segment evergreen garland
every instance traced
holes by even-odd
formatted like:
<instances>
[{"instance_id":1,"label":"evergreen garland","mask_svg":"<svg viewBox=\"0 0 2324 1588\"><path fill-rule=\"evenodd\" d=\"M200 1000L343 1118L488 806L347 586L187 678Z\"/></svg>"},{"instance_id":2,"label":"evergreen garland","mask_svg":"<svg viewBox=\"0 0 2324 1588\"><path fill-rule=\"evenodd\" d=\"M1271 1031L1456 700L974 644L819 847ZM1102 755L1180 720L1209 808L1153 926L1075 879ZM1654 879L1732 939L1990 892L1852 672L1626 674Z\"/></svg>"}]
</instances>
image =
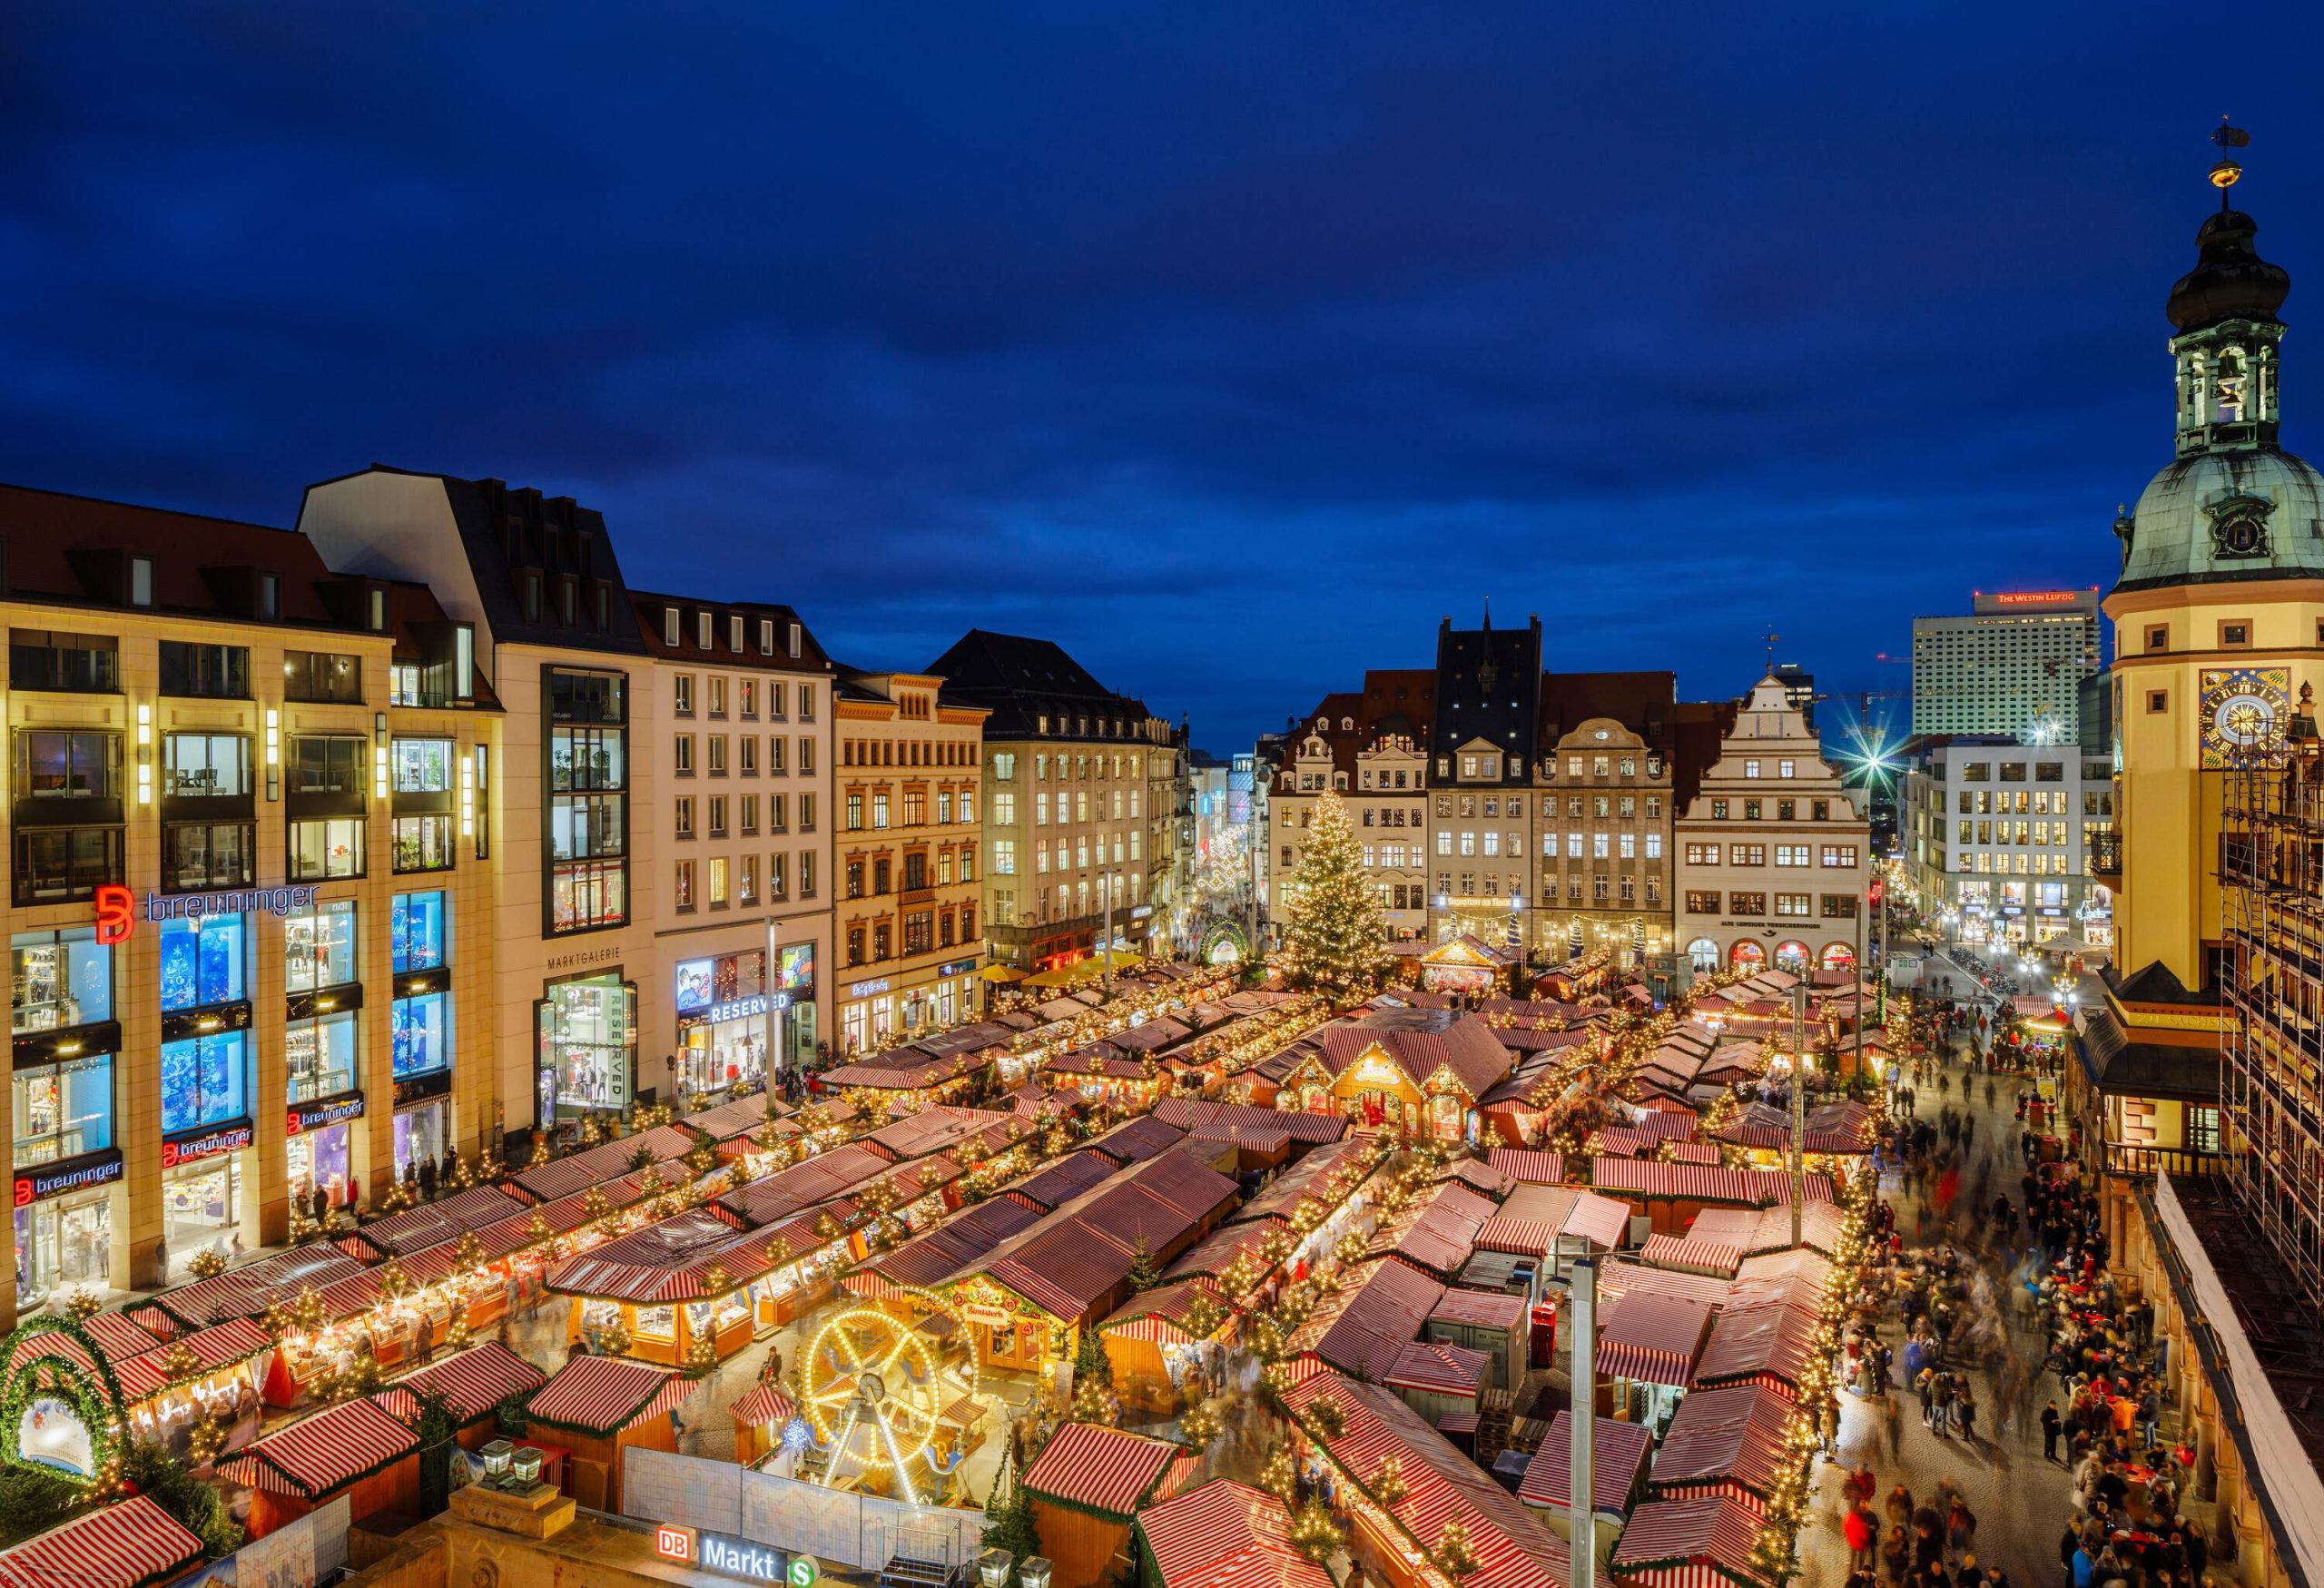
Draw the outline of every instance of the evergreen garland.
<instances>
[{"instance_id":1,"label":"evergreen garland","mask_svg":"<svg viewBox=\"0 0 2324 1588\"><path fill-rule=\"evenodd\" d=\"M124 1445L123 1409L127 1402L106 1356L77 1318L44 1316L25 1320L7 1340L7 1360L17 1365L0 1389L0 1459L13 1465L29 1465L20 1451L18 1434L29 1402L41 1396L51 1396L70 1405L88 1433L94 1469L87 1483L110 1483L118 1470ZM24 1346L44 1334L59 1334L79 1347L97 1372L94 1384L83 1365L53 1349L27 1360Z\"/></svg>"}]
</instances>

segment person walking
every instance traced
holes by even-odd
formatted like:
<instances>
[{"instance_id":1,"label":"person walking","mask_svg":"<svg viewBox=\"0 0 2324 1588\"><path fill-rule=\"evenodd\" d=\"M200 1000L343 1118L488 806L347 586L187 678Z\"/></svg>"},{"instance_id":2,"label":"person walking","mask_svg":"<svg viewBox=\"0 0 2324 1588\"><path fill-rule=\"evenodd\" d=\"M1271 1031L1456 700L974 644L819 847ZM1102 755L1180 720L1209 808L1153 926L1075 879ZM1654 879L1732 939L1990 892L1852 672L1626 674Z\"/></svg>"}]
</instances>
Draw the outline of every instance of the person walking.
<instances>
[{"instance_id":1,"label":"person walking","mask_svg":"<svg viewBox=\"0 0 2324 1588\"><path fill-rule=\"evenodd\" d=\"M2040 1417L2045 1463L2058 1460L2058 1446L2062 1426L2062 1420L2056 1401L2053 1399L2048 1402Z\"/></svg>"}]
</instances>

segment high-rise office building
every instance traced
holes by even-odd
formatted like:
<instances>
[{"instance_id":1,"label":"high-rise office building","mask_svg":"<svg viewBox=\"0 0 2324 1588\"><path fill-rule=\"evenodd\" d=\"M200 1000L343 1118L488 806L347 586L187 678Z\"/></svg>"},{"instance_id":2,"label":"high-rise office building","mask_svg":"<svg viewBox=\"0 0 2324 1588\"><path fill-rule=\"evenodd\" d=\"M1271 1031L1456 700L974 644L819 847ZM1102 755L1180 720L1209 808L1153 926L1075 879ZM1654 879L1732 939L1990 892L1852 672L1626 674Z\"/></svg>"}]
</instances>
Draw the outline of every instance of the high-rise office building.
<instances>
[{"instance_id":1,"label":"high-rise office building","mask_svg":"<svg viewBox=\"0 0 2324 1588\"><path fill-rule=\"evenodd\" d=\"M1911 731L1915 735L2000 735L2029 743L2076 744L2082 742L2078 693L2083 681L2098 672L2102 656L2097 593L2092 590L1976 592L1971 615L1915 618Z\"/></svg>"}]
</instances>

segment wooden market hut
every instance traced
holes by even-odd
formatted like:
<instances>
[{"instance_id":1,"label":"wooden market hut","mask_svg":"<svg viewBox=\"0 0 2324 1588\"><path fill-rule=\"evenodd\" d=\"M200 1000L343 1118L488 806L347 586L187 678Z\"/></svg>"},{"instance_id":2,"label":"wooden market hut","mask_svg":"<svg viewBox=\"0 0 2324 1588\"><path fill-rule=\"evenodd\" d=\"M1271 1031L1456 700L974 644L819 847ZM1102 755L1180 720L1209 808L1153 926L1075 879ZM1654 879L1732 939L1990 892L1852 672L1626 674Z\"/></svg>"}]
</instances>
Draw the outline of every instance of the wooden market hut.
<instances>
[{"instance_id":1,"label":"wooden market hut","mask_svg":"<svg viewBox=\"0 0 2324 1588\"><path fill-rule=\"evenodd\" d=\"M370 1399L349 1401L315 1414L257 1441L217 1466L220 1475L249 1485L252 1491L248 1526L251 1537L260 1537L303 1516L343 1493L350 1497L350 1521L358 1522L377 1512L414 1509L419 1500L418 1441L414 1430Z\"/></svg>"},{"instance_id":2,"label":"wooden market hut","mask_svg":"<svg viewBox=\"0 0 2324 1588\"><path fill-rule=\"evenodd\" d=\"M1550 1533L1520 1502L1384 1387L1322 1370L1295 1383L1285 1396L1285 1405L1315 1448L1337 1470L1341 1494L1354 1517L1355 1558L1393 1588L1433 1588L1442 1576L1417 1564L1436 1544L1449 1522L1460 1521L1480 1562L1478 1570L1462 1579L1462 1588L1560 1588L1571 1582L1571 1562L1565 1541ZM1405 1493L1391 1506L1372 1498L1368 1488L1391 1455L1400 1465ZM1336 1432L1311 1408L1323 1398L1340 1407ZM1601 1571L1594 1575L1601 1588L1610 1588L1610 1580Z\"/></svg>"},{"instance_id":3,"label":"wooden market hut","mask_svg":"<svg viewBox=\"0 0 2324 1588\"><path fill-rule=\"evenodd\" d=\"M1592 1514L1600 1557L1623 1524L1634 1500L1643 1492L1654 1446L1652 1432L1644 1425L1601 1417L1595 1419L1592 1474ZM1573 1425L1571 1408L1559 1410L1529 1462L1517 1491L1520 1500L1559 1536L1571 1538L1570 1474Z\"/></svg>"},{"instance_id":4,"label":"wooden market hut","mask_svg":"<svg viewBox=\"0 0 2324 1588\"><path fill-rule=\"evenodd\" d=\"M1766 1524L1751 1508L1723 1495L1650 1503L1639 1506L1625 1529L1610 1563L1623 1583L1659 1588L1779 1588L1776 1580L1757 1571L1751 1563Z\"/></svg>"},{"instance_id":5,"label":"wooden market hut","mask_svg":"<svg viewBox=\"0 0 2324 1588\"><path fill-rule=\"evenodd\" d=\"M162 1588L192 1573L202 1563L203 1543L148 1496L138 1495L76 1517L47 1532L0 1552L0 1588L78 1588L82 1585L101 1585L104 1588Z\"/></svg>"},{"instance_id":6,"label":"wooden market hut","mask_svg":"<svg viewBox=\"0 0 2324 1588\"><path fill-rule=\"evenodd\" d=\"M1137 1580L1141 1588L1334 1588L1334 1580L1323 1566L1305 1558L1291 1542L1289 1509L1276 1496L1231 1479L1218 1477L1139 1513L1135 1523Z\"/></svg>"},{"instance_id":7,"label":"wooden market hut","mask_svg":"<svg viewBox=\"0 0 2324 1588\"><path fill-rule=\"evenodd\" d=\"M1132 1524L1140 1510L1157 1499L1167 1499L1167 1481L1177 1476L1182 1446L1174 1443L1092 1424L1065 1423L1019 1480L1029 1495L1043 1553L1053 1563L1052 1588L1086 1588L1108 1576L1117 1557L1128 1551ZM1196 1462L1187 1457L1185 1470L1191 1471Z\"/></svg>"},{"instance_id":8,"label":"wooden market hut","mask_svg":"<svg viewBox=\"0 0 2324 1588\"><path fill-rule=\"evenodd\" d=\"M717 1361L734 1356L752 1342L756 1329L755 1302L748 1287L773 1267L768 1234L738 1228L734 1216L713 1206L687 1209L566 1260L547 1275L550 1292L570 1297L567 1341L600 1349L616 1323L628 1342L623 1355L675 1367L692 1364L697 1343L707 1341Z\"/></svg>"},{"instance_id":9,"label":"wooden market hut","mask_svg":"<svg viewBox=\"0 0 2324 1588\"><path fill-rule=\"evenodd\" d=\"M1682 1234L1703 1209L1717 1208L1764 1208L1791 1198L1791 1177L1778 1172L1602 1157L1588 1159L1589 1183L1601 1195L1627 1202L1633 1211L1648 1217L1653 1233ZM1830 1178L1820 1173L1807 1176L1809 1200L1830 1202L1836 1198Z\"/></svg>"},{"instance_id":10,"label":"wooden market hut","mask_svg":"<svg viewBox=\"0 0 2324 1588\"><path fill-rule=\"evenodd\" d=\"M1516 1391L1529 1366L1531 1332L1529 1296L1456 1287L1447 1290L1425 1320L1424 1339L1481 1352L1487 1357L1483 1388Z\"/></svg>"},{"instance_id":11,"label":"wooden market hut","mask_svg":"<svg viewBox=\"0 0 2324 1588\"><path fill-rule=\"evenodd\" d=\"M1654 1466L1651 1481L1656 1498L1678 1499L1724 1495L1763 1515L1784 1475L1792 1402L1778 1391L1760 1385L1699 1390L1685 1397L1673 1418Z\"/></svg>"},{"instance_id":12,"label":"wooden market hut","mask_svg":"<svg viewBox=\"0 0 2324 1588\"><path fill-rule=\"evenodd\" d=\"M1599 1378L1628 1386L1615 1396L1615 1415L1623 1420L1654 1422L1668 1412L1671 1402L1689 1386L1715 1309L1708 1303L1662 1296L1626 1294L1608 1304L1601 1315L1594 1365Z\"/></svg>"},{"instance_id":13,"label":"wooden market hut","mask_svg":"<svg viewBox=\"0 0 2324 1588\"><path fill-rule=\"evenodd\" d=\"M1414 1340L1404 1344L1381 1376L1381 1382L1394 1391L1411 1407L1432 1423L1442 1425L1447 1418L1477 1412L1488 1359L1485 1353L1457 1346Z\"/></svg>"},{"instance_id":14,"label":"wooden market hut","mask_svg":"<svg viewBox=\"0 0 2324 1588\"><path fill-rule=\"evenodd\" d=\"M620 1510L624 1453L631 1447L676 1451L673 1411L694 1390L696 1383L665 1368L615 1357L577 1356L566 1363L530 1397L527 1411L527 1433L547 1428L570 1453L568 1492L585 1508L608 1511Z\"/></svg>"},{"instance_id":15,"label":"wooden market hut","mask_svg":"<svg viewBox=\"0 0 2324 1588\"><path fill-rule=\"evenodd\" d=\"M432 1364L385 1388L371 1398L415 1429L419 1417L421 1398L433 1392L444 1396L454 1420L457 1442L465 1449L475 1450L499 1435L496 1414L504 1401L530 1395L547 1381L540 1368L497 1342L487 1342Z\"/></svg>"},{"instance_id":16,"label":"wooden market hut","mask_svg":"<svg viewBox=\"0 0 2324 1588\"><path fill-rule=\"evenodd\" d=\"M241 1318L184 1334L168 1345L156 1345L138 1354L111 1361L123 1396L126 1420L138 1437L162 1443L182 1455L193 1422L202 1415L204 1406L237 1403L245 1388L250 1392L249 1406L254 1429L266 1359L275 1345L255 1322Z\"/></svg>"},{"instance_id":17,"label":"wooden market hut","mask_svg":"<svg viewBox=\"0 0 2324 1588\"><path fill-rule=\"evenodd\" d=\"M1205 1342L1224 1338L1232 1326L1231 1302L1210 1277L1197 1276L1137 1293L1098 1327L1108 1361L1113 1386L1126 1406L1133 1409L1172 1415L1186 1408L1190 1367L1201 1362ZM1207 1302L1218 1320L1207 1334L1196 1334L1191 1320L1197 1307Z\"/></svg>"},{"instance_id":18,"label":"wooden market hut","mask_svg":"<svg viewBox=\"0 0 2324 1588\"><path fill-rule=\"evenodd\" d=\"M744 1394L729 1407L734 1425L735 1460L745 1466L753 1465L778 1448L783 1429L799 1412L795 1400L778 1385L763 1384Z\"/></svg>"}]
</instances>

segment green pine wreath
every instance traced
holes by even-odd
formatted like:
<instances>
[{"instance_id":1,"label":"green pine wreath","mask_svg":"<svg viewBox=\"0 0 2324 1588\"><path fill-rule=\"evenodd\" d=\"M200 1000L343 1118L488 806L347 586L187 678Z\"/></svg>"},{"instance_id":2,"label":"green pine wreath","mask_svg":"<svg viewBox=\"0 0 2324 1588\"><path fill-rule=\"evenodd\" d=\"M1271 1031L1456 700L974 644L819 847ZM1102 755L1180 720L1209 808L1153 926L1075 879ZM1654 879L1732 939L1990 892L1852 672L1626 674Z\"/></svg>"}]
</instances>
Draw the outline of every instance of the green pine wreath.
<instances>
[{"instance_id":1,"label":"green pine wreath","mask_svg":"<svg viewBox=\"0 0 2324 1588\"><path fill-rule=\"evenodd\" d=\"M115 1465L125 1433L123 1410L125 1398L105 1354L76 1319L43 1315L25 1321L6 1340L5 1361L15 1363L25 1345L45 1334L61 1334L80 1348L95 1369L95 1382L79 1363L43 1346L44 1354L8 1373L5 1386L0 1386L0 1463L33 1467L87 1484ZM20 1450L19 1431L31 1401L44 1396L63 1400L71 1406L89 1435L95 1471L79 1478L56 1467L26 1458Z\"/></svg>"}]
</instances>

